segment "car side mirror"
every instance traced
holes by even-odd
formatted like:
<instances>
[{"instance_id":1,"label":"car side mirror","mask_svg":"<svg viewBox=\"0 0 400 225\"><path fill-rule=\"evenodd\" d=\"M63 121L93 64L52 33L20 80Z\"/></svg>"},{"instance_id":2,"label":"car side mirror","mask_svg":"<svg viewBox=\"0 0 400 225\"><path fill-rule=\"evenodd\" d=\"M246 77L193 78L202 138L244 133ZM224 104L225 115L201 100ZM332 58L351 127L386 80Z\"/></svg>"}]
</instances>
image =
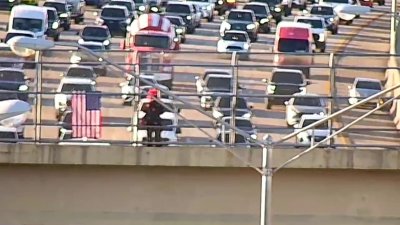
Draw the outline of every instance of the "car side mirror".
<instances>
[{"instance_id":1,"label":"car side mirror","mask_svg":"<svg viewBox=\"0 0 400 225\"><path fill-rule=\"evenodd\" d=\"M125 40L121 40L120 44L120 48L121 50L125 50Z\"/></svg>"},{"instance_id":2,"label":"car side mirror","mask_svg":"<svg viewBox=\"0 0 400 225\"><path fill-rule=\"evenodd\" d=\"M252 105L250 105L249 108L252 109L255 107Z\"/></svg>"},{"instance_id":3,"label":"car side mirror","mask_svg":"<svg viewBox=\"0 0 400 225\"><path fill-rule=\"evenodd\" d=\"M4 40L5 39L0 39L0 43L1 41L3 44Z\"/></svg>"},{"instance_id":4,"label":"car side mirror","mask_svg":"<svg viewBox=\"0 0 400 225\"><path fill-rule=\"evenodd\" d=\"M268 79L264 78L266 79L262 79L262 82L267 83L268 83Z\"/></svg>"},{"instance_id":5,"label":"car side mirror","mask_svg":"<svg viewBox=\"0 0 400 225\"><path fill-rule=\"evenodd\" d=\"M178 108L177 111L179 114L181 112L181 108Z\"/></svg>"}]
</instances>

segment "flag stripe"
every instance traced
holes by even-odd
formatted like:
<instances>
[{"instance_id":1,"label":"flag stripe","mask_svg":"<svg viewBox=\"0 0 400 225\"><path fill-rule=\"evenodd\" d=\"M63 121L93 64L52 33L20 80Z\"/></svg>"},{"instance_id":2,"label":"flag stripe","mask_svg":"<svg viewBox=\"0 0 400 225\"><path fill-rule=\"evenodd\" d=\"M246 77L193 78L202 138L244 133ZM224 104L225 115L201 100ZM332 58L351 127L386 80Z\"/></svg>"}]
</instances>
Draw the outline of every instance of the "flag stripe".
<instances>
[{"instance_id":1,"label":"flag stripe","mask_svg":"<svg viewBox=\"0 0 400 225\"><path fill-rule=\"evenodd\" d=\"M71 99L72 107L72 136L75 138L80 138L84 137L89 138L93 138L97 139L101 137L101 113L100 96L96 94L89 94L82 92L77 92L73 94Z\"/></svg>"}]
</instances>

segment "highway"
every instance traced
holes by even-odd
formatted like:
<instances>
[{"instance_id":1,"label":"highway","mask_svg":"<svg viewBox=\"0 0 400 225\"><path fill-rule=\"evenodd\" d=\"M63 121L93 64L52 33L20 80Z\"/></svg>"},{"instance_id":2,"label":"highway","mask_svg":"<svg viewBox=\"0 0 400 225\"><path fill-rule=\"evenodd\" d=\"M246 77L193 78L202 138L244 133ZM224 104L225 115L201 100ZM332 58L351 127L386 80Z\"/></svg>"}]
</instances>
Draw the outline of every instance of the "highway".
<instances>
[{"instance_id":1,"label":"highway","mask_svg":"<svg viewBox=\"0 0 400 225\"><path fill-rule=\"evenodd\" d=\"M350 26L340 24L339 35L330 35L328 39L327 52L380 53L387 53L389 48L390 8L390 1L384 6L375 6L368 15L363 15ZM217 64L229 66L230 60L215 54L196 53L196 51L215 51L220 21L216 16L215 22L206 23L203 19L201 28L196 29L195 33L187 36L187 42L181 45L183 50L194 53L180 53L174 54L174 63L183 65L175 67L174 90L177 94L196 94L194 77L201 74L211 67L199 66L189 66L195 64ZM239 65L252 65L252 67L239 68L239 81L244 88L244 94L265 94L265 85L260 81L270 76L271 68L257 66L272 65L272 54L268 54L273 49L274 27L271 34L261 34L258 41L252 45L252 51L266 53L251 56L251 60L246 62L240 61ZM335 140L335 144L342 145L360 144L381 145L399 145L398 132L391 129L395 128L386 111L382 112L354 127L360 130L342 135ZM270 110L266 110L262 98L250 98L255 116L251 119L259 131L259 140L267 133L271 135L276 140L293 131L285 126L285 106L275 106ZM63 51L54 52L49 56L43 56L43 92L55 91L59 83L60 73L66 71L71 53ZM104 123L130 124L133 113L133 107L123 106L120 96L103 96L102 101L102 110ZM336 96L348 96L348 87L356 76L384 79L384 70L358 69L336 69ZM372 57L342 56L336 58L336 66L373 66L384 67L389 57ZM323 95L329 95L329 69L320 69L314 68L311 72L311 84L308 88L308 92ZM100 91L110 93L120 93L119 83L124 81L122 72L109 69L108 76L97 78L97 86ZM185 106L179 105L182 109L181 114L195 124L204 127L209 126L205 130L215 137L215 132L212 126L211 120L200 113ZM102 140L107 141L131 141L131 133L126 131L126 125L117 127L104 127ZM53 95L43 95L41 123L56 125ZM179 137L181 142L192 143L209 143L208 137L194 128L183 128ZM335 127L348 123L361 115L366 110L356 109L335 121ZM71 30L63 32L60 41L76 42L79 38L76 34L84 25L74 25ZM41 138L57 139L57 126L42 126ZM98 10L88 6L85 16L85 24L94 24L93 12ZM8 16L6 12L2 12L0 16L1 36L4 36ZM316 64L327 66L329 58L327 54L315 57ZM124 62L124 54L114 52L109 54L110 59L116 62ZM34 138L34 126L28 126L25 132L26 138ZM113 38L112 49L118 49L121 38ZM183 97L194 104L199 105L199 97ZM347 106L345 99L338 99L337 109ZM378 128L390 129L386 132L370 131L366 130ZM25 70L28 76L35 77L35 70ZM284 20L294 20L292 15ZM294 143L293 139L286 143ZM34 118L33 112L30 118Z\"/></svg>"}]
</instances>

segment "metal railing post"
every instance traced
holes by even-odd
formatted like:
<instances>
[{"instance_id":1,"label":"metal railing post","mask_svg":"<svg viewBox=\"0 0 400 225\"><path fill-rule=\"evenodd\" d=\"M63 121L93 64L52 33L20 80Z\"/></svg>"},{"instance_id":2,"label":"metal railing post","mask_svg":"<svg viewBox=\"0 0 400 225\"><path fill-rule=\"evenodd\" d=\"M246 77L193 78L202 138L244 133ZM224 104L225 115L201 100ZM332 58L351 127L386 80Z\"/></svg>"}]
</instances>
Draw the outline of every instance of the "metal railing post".
<instances>
[{"instance_id":1,"label":"metal railing post","mask_svg":"<svg viewBox=\"0 0 400 225\"><path fill-rule=\"evenodd\" d=\"M36 82L35 89L36 87L35 106L35 122L34 126L35 134L35 142L40 142L41 136L40 138L41 132L41 124L40 126L41 120L41 98L42 86L41 61L41 52L39 51L35 51L35 62L36 68L35 73L36 79L35 77Z\"/></svg>"},{"instance_id":2,"label":"metal railing post","mask_svg":"<svg viewBox=\"0 0 400 225\"><path fill-rule=\"evenodd\" d=\"M262 172L261 193L261 200L260 225L271 225L272 216L271 212L272 206L272 178L273 174L272 165L272 138L269 134L268 136L262 150L262 168L263 174Z\"/></svg>"},{"instance_id":3,"label":"metal railing post","mask_svg":"<svg viewBox=\"0 0 400 225\"><path fill-rule=\"evenodd\" d=\"M336 78L335 59L335 55L333 52L329 54L329 60L328 64L330 72L329 76L330 98L328 109L328 114L329 116L333 114L335 110L336 96ZM332 119L328 121L328 122L330 133L331 135L333 128L333 121Z\"/></svg>"},{"instance_id":4,"label":"metal railing post","mask_svg":"<svg viewBox=\"0 0 400 225\"><path fill-rule=\"evenodd\" d=\"M236 68L235 70L237 63L237 52L233 52L232 55L231 61L232 75L232 90L231 108L231 112L230 127L231 125L230 134L230 139L229 141L231 146L234 146L235 144L235 139L236 133L234 129L232 129L236 124L235 122L236 118L235 114L237 101L238 83L238 76Z\"/></svg>"}]
</instances>

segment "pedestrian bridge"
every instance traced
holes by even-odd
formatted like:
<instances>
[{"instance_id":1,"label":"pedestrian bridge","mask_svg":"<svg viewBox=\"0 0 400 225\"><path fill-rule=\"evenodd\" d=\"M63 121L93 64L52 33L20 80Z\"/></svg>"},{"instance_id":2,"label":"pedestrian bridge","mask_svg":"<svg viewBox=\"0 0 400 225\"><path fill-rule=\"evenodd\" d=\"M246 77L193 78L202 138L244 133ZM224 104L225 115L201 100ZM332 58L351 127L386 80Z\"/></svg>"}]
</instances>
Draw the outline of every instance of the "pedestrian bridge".
<instances>
[{"instance_id":1,"label":"pedestrian bridge","mask_svg":"<svg viewBox=\"0 0 400 225\"><path fill-rule=\"evenodd\" d=\"M260 185L261 176L254 170L246 166L225 149L192 147L162 148L141 148L110 146L63 146L49 145L12 144L0 146L0 224L19 225L23 224L64 225L76 224L83 225L171 225L211 225L244 225L258 224ZM328 150L317 149L275 174L273 180L273 223L289 225L377 225L400 225L400 174L397 170L400 166L400 156L397 150L356 149ZM261 149L234 149L235 153L257 166L261 165ZM273 165L277 166L302 150L299 149L273 149Z\"/></svg>"}]
</instances>

